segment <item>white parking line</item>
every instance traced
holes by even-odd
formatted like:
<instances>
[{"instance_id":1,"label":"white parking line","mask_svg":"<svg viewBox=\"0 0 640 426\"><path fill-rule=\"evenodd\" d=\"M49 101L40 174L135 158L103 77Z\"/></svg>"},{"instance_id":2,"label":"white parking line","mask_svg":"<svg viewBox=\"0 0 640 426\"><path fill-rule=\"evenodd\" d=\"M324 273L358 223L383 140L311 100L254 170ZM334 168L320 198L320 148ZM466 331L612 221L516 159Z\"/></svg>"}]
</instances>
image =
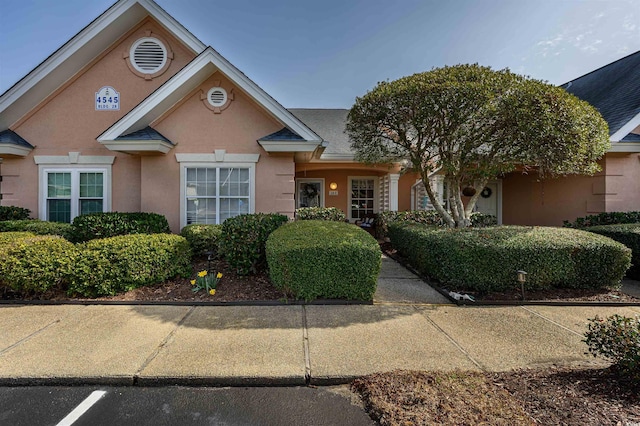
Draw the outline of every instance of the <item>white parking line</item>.
<instances>
[{"instance_id":1,"label":"white parking line","mask_svg":"<svg viewBox=\"0 0 640 426\"><path fill-rule=\"evenodd\" d=\"M70 413L55 426L69 426L76 422L83 414L87 411L99 400L108 392L105 391L94 391L80 404Z\"/></svg>"}]
</instances>

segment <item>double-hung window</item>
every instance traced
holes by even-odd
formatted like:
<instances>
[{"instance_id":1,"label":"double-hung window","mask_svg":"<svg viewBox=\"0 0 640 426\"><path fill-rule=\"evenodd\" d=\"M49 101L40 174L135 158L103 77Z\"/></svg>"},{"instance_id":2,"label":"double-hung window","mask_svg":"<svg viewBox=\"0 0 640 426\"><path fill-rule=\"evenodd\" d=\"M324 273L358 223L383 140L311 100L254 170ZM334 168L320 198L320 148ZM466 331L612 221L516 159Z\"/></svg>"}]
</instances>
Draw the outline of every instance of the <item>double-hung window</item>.
<instances>
[{"instance_id":1,"label":"double-hung window","mask_svg":"<svg viewBox=\"0 0 640 426\"><path fill-rule=\"evenodd\" d=\"M75 217L83 214L106 211L106 174L106 170L94 169L53 169L44 171L44 191L45 195L44 210L45 219L50 221L70 223Z\"/></svg>"},{"instance_id":2,"label":"double-hung window","mask_svg":"<svg viewBox=\"0 0 640 426\"><path fill-rule=\"evenodd\" d=\"M185 167L186 224L220 224L228 218L251 212L251 181L252 171L250 167L201 167Z\"/></svg>"}]
</instances>

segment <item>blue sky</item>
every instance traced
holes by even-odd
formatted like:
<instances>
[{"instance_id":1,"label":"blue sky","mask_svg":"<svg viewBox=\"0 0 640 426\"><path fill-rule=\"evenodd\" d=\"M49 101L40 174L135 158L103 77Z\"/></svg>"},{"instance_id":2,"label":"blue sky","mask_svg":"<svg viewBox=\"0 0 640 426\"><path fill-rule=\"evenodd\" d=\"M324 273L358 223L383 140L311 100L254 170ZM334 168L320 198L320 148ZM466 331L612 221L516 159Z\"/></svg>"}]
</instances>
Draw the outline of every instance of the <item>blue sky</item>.
<instances>
[{"instance_id":1,"label":"blue sky","mask_svg":"<svg viewBox=\"0 0 640 426\"><path fill-rule=\"evenodd\" d=\"M364 94L380 81L389 80L438 67L463 63L478 63L498 69L509 67L512 71L557 84L561 84L640 49L640 0L262 0L156 0L160 5L204 43L212 46L260 86L286 107L350 108L356 96ZM0 37L0 94L9 88L111 5L113 0L0 0L3 28Z\"/></svg>"}]
</instances>

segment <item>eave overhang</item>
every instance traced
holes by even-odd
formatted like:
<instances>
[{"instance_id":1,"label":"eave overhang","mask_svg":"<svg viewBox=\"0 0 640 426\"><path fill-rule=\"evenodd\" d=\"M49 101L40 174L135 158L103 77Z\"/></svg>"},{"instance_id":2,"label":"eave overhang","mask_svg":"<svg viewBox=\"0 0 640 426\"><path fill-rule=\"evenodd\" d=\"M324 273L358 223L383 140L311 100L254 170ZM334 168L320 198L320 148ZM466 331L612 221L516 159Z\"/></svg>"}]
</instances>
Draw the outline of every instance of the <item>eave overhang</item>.
<instances>
[{"instance_id":1,"label":"eave overhang","mask_svg":"<svg viewBox=\"0 0 640 426\"><path fill-rule=\"evenodd\" d=\"M34 148L33 146L16 133L8 129L7 130L0 132L0 157L26 157Z\"/></svg>"}]
</instances>

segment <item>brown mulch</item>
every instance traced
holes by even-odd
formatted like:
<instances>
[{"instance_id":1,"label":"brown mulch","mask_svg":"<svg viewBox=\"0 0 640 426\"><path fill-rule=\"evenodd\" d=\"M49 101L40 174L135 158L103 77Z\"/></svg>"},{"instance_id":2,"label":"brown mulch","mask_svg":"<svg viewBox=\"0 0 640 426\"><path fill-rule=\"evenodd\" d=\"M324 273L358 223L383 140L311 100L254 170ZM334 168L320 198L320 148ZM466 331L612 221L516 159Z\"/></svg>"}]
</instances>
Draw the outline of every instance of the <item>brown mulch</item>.
<instances>
[{"instance_id":1,"label":"brown mulch","mask_svg":"<svg viewBox=\"0 0 640 426\"><path fill-rule=\"evenodd\" d=\"M372 418L382 425L473 425L480 424L503 425L627 425L640 424L640 384L627 381L611 369L574 369L565 367L547 369L521 370L500 373L456 372L445 373L439 372L398 371L376 374L355 380L350 387L361 396L365 407Z\"/></svg>"},{"instance_id":2,"label":"brown mulch","mask_svg":"<svg viewBox=\"0 0 640 426\"><path fill-rule=\"evenodd\" d=\"M555 302L595 302L618 303L635 303L640 302L640 299L624 293L618 290L610 289L585 289L554 288L542 290L525 290L525 300L530 301ZM467 294L473 297L475 301L484 301L488 302L503 301L513 302L522 301L522 293L521 289L514 285L514 289L508 291L484 293L457 289L446 289L462 294ZM411 266L409 261L392 248L390 243L382 243L381 248L385 254L411 270L416 274L421 275ZM438 287L437 283L435 283L427 277L420 276L427 282L434 287Z\"/></svg>"}]
</instances>

